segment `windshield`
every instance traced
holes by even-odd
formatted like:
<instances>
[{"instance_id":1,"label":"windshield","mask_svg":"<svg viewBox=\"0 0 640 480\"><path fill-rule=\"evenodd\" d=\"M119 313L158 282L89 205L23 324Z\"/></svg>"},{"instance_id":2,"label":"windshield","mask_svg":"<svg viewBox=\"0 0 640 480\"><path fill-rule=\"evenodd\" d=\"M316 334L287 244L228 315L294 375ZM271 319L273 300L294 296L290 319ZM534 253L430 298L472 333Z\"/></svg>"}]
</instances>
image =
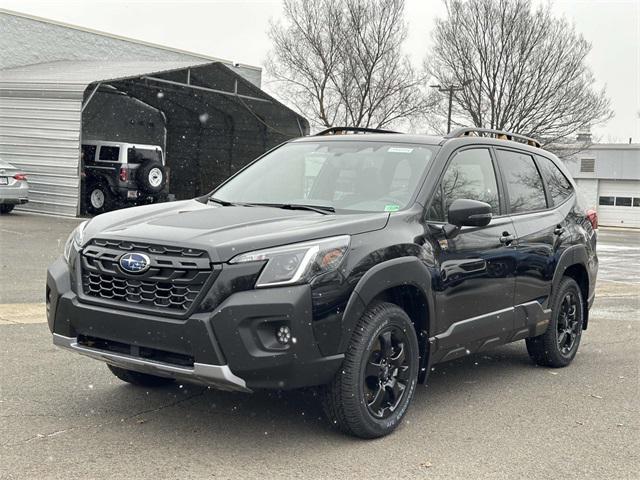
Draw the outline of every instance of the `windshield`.
<instances>
[{"instance_id":1,"label":"windshield","mask_svg":"<svg viewBox=\"0 0 640 480\"><path fill-rule=\"evenodd\" d=\"M331 207L337 210L378 211L396 211L406 207L414 193L423 174L437 147L418 144L406 144L362 141L313 142L288 143L268 154L241 172L213 193L216 200L233 203L270 204L284 205L291 204Z\"/></svg>"}]
</instances>

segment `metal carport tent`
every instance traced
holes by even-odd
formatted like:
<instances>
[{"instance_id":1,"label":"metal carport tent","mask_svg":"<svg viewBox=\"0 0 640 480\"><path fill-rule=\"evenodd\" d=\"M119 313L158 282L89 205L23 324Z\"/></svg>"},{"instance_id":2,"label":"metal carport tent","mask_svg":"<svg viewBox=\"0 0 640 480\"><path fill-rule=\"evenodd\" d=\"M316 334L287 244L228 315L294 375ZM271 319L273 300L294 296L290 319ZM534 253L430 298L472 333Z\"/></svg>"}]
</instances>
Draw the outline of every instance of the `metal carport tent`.
<instances>
[{"instance_id":1,"label":"metal carport tent","mask_svg":"<svg viewBox=\"0 0 640 480\"><path fill-rule=\"evenodd\" d=\"M178 198L187 198L207 191L255 157L288 138L308 134L308 122L221 63L194 64L187 62L122 62L61 61L0 71L0 157L25 171L30 181L30 202L21 209L39 212L71 216L81 214L80 146L83 136L83 112L98 96L116 92L163 113L166 130L166 155L170 181L170 191ZM122 141L135 142L139 139L129 137L135 129L125 126L130 111L119 106L117 110L104 113L123 120L121 131L110 133Z\"/></svg>"}]
</instances>

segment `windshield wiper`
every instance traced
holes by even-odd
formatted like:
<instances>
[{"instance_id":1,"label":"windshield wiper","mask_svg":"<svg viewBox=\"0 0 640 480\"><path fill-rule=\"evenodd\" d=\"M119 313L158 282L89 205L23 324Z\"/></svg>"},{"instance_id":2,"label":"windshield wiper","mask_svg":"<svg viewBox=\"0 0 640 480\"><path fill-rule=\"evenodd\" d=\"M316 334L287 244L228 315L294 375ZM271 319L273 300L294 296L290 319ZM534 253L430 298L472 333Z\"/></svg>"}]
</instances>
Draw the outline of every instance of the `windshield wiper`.
<instances>
[{"instance_id":1,"label":"windshield wiper","mask_svg":"<svg viewBox=\"0 0 640 480\"><path fill-rule=\"evenodd\" d=\"M253 203L231 202L213 197L209 197L209 201L212 202L217 203L223 206L263 206L270 207L293 210L308 210L323 214L335 213L335 208L331 206L296 204L284 204L262 203Z\"/></svg>"},{"instance_id":2,"label":"windshield wiper","mask_svg":"<svg viewBox=\"0 0 640 480\"><path fill-rule=\"evenodd\" d=\"M278 208L293 210L305 210L314 211L322 214L335 213L335 208L331 206L316 205L298 204L282 204L278 206L277 204Z\"/></svg>"},{"instance_id":3,"label":"windshield wiper","mask_svg":"<svg viewBox=\"0 0 640 480\"><path fill-rule=\"evenodd\" d=\"M223 206L234 206L234 203L230 202L215 198L215 197L212 196L208 198L209 202L212 202L217 203Z\"/></svg>"},{"instance_id":4,"label":"windshield wiper","mask_svg":"<svg viewBox=\"0 0 640 480\"><path fill-rule=\"evenodd\" d=\"M213 197L208 197L208 201L212 202L217 203L223 206L253 206L253 204L249 203L235 202L231 202Z\"/></svg>"},{"instance_id":5,"label":"windshield wiper","mask_svg":"<svg viewBox=\"0 0 640 480\"><path fill-rule=\"evenodd\" d=\"M262 206L269 207L292 210L304 210L313 211L325 215L331 213L335 213L335 208L331 206L316 205L300 204L288 204L266 203L252 203L252 205L257 206Z\"/></svg>"}]
</instances>

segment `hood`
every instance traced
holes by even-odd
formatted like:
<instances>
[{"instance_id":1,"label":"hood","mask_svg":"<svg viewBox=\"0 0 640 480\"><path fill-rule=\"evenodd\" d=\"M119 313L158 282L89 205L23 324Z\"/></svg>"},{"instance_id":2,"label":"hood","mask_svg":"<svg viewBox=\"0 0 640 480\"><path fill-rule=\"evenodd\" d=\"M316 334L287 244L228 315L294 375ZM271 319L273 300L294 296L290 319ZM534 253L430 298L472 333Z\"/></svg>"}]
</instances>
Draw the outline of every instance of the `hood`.
<instances>
[{"instance_id":1,"label":"hood","mask_svg":"<svg viewBox=\"0 0 640 480\"><path fill-rule=\"evenodd\" d=\"M389 218L389 213L379 212L353 214L327 215L305 210L290 210L268 207L219 206L215 204L203 204L196 200L174 202L151 205L120 210L97 216L88 223L85 232L85 242L93 238L100 238L137 241L162 245L175 245L206 250L213 262L226 262L236 255L253 250L327 237L348 234L353 235L384 228Z\"/></svg>"}]
</instances>

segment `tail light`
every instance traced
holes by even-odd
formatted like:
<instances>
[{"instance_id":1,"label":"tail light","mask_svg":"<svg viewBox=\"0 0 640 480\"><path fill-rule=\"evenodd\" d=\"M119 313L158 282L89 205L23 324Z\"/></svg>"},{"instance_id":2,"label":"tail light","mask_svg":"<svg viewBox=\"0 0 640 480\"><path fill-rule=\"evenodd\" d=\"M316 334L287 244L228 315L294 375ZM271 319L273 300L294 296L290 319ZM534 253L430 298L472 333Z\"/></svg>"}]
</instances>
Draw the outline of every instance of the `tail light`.
<instances>
[{"instance_id":1,"label":"tail light","mask_svg":"<svg viewBox=\"0 0 640 480\"><path fill-rule=\"evenodd\" d=\"M596 211L592 209L589 209L586 213L587 218L591 224L593 229L596 230L598 229L598 215Z\"/></svg>"},{"instance_id":2,"label":"tail light","mask_svg":"<svg viewBox=\"0 0 640 480\"><path fill-rule=\"evenodd\" d=\"M126 182L128 179L128 169L124 167L121 167L119 173L119 177L122 182Z\"/></svg>"},{"instance_id":3,"label":"tail light","mask_svg":"<svg viewBox=\"0 0 640 480\"><path fill-rule=\"evenodd\" d=\"M27 180L27 176L23 173L18 173L13 176L13 178L16 180L21 181L25 181Z\"/></svg>"}]
</instances>

